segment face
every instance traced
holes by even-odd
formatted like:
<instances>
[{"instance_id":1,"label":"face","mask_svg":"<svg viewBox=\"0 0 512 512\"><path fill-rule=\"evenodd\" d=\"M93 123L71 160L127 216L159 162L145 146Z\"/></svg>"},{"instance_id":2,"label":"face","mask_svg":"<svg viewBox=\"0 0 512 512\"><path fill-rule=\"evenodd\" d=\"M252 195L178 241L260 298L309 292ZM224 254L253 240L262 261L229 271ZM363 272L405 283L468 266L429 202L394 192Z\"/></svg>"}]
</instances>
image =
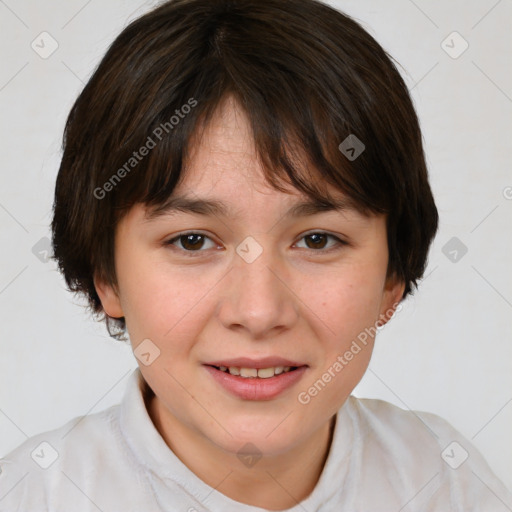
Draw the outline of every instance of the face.
<instances>
[{"instance_id":1,"label":"face","mask_svg":"<svg viewBox=\"0 0 512 512\"><path fill-rule=\"evenodd\" d=\"M142 374L156 395L153 403L162 424L171 425L185 435L200 438L226 452L235 453L247 442L253 443L265 455L279 454L299 445L329 422L364 374L372 351L375 328L384 317L389 317L403 294L403 285L386 281L388 254L385 219L381 216L367 217L351 209L295 215L286 212L307 197L292 188L288 194L274 190L264 182L246 118L234 102L228 102L220 110L191 155L187 171L173 196L222 202L227 212L202 213L172 210L149 221L145 216L147 209L137 204L121 221L116 232L115 247L118 286L116 291L100 282L95 283L106 313L114 317L124 316L134 350L145 353L139 363ZM231 376L206 364L240 358L251 358L255 366L281 366L281 361L259 365L261 358L281 358L300 367L268 379Z\"/></svg>"}]
</instances>

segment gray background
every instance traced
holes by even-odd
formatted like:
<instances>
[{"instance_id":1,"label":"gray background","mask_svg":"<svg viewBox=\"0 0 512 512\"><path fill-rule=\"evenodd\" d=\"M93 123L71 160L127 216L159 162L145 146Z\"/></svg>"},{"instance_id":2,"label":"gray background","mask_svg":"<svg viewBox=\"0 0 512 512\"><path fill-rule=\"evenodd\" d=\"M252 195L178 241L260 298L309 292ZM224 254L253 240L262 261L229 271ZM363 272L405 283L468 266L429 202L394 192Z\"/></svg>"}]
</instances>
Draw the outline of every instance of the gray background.
<instances>
[{"instance_id":1,"label":"gray background","mask_svg":"<svg viewBox=\"0 0 512 512\"><path fill-rule=\"evenodd\" d=\"M512 273L510 269L512 242L512 204L511 141L512 128L511 1L354 0L329 2L357 19L402 66L401 72L411 90L421 120L432 186L441 217L440 230L431 251L428 270L415 296L408 298L395 318L380 332L370 368L355 394L388 400L406 409L430 411L443 416L478 447L500 478L512 489ZM0 91L2 164L0 170L0 291L1 330L0 343L0 451L2 455L36 433L58 427L75 416L95 412L121 400L127 376L137 364L128 346L109 339L104 327L87 317L83 302L69 294L52 261L45 262L54 184L59 162L62 130L70 107L110 43L127 23L158 3L135 0L47 0L0 0ZM53 44L59 46L48 56Z\"/></svg>"}]
</instances>

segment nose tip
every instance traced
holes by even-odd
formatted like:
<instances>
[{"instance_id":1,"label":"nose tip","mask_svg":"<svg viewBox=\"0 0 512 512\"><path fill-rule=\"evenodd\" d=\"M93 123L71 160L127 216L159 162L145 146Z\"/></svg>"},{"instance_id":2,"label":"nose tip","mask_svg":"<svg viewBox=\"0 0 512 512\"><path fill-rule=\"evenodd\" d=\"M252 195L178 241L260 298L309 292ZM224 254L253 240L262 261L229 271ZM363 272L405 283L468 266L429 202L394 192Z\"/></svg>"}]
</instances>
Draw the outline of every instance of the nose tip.
<instances>
[{"instance_id":1,"label":"nose tip","mask_svg":"<svg viewBox=\"0 0 512 512\"><path fill-rule=\"evenodd\" d=\"M225 328L244 328L250 332L251 337L258 338L266 336L270 331L288 329L296 322L298 309L294 303L294 295L284 283L285 276L280 276L279 263L269 252L264 252L262 246L252 237L248 237L236 248L240 257L227 277L227 292L218 310L218 315Z\"/></svg>"}]
</instances>

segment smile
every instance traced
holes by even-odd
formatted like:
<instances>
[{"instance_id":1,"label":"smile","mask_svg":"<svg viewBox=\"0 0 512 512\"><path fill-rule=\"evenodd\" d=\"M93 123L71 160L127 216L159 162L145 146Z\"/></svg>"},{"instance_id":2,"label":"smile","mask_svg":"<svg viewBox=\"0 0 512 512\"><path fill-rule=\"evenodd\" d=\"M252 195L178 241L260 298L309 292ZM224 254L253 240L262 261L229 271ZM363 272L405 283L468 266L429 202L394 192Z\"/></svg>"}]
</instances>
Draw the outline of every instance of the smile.
<instances>
[{"instance_id":1,"label":"smile","mask_svg":"<svg viewBox=\"0 0 512 512\"><path fill-rule=\"evenodd\" d=\"M231 367L221 366L216 368L220 370L235 376L239 376L243 378L260 378L264 379L269 378L297 369L297 367L285 366L279 366L259 369L255 368L237 367Z\"/></svg>"},{"instance_id":2,"label":"smile","mask_svg":"<svg viewBox=\"0 0 512 512\"><path fill-rule=\"evenodd\" d=\"M218 367L210 365L203 365L203 366L216 383L224 390L237 397L246 400L258 400L262 401L274 399L285 391L290 389L301 380L308 368L308 366L293 367L295 366L260 368L261 369L241 367Z\"/></svg>"}]
</instances>

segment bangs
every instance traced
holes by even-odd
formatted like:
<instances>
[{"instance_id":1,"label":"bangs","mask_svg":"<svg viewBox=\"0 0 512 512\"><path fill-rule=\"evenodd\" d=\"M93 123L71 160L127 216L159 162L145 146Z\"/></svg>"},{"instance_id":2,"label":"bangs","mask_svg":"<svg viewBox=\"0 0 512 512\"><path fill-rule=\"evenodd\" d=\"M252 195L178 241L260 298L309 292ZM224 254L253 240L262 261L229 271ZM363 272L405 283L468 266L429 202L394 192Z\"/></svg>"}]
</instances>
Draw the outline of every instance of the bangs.
<instances>
[{"instance_id":1,"label":"bangs","mask_svg":"<svg viewBox=\"0 0 512 512\"><path fill-rule=\"evenodd\" d=\"M111 159L99 179L98 187L124 167L127 175L112 187L111 200L117 213L116 222L136 203L143 203L153 210L163 207L183 175L193 142L199 140L202 133L230 95L235 99L249 119L257 152L268 184L284 193L289 185L318 202L330 203L329 186L344 194L354 208L365 215L389 212L391 193L385 168L378 165L368 141L372 139L358 105L368 101L368 90L354 91L352 77L342 75L352 73L345 62L334 63L343 56L330 51L322 41L308 41L294 32L304 27L282 26L259 19L257 13L238 19L235 10L196 27L196 48L187 48L186 59L180 60L180 49L165 54L162 49L167 43L164 38L143 46L138 54L125 55L130 59L130 102L118 94L111 110L119 113L118 133L122 133L119 150L110 152ZM365 141L366 149L356 160L350 161L338 147L351 134ZM291 49L285 42L293 37L295 46L302 43L301 53L312 62L297 62L297 48ZM150 145L147 157L133 162L133 152ZM178 35L171 30L168 36L175 48ZM313 56L322 52L330 67ZM255 40L255 36L265 32L265 38Z\"/></svg>"}]
</instances>

